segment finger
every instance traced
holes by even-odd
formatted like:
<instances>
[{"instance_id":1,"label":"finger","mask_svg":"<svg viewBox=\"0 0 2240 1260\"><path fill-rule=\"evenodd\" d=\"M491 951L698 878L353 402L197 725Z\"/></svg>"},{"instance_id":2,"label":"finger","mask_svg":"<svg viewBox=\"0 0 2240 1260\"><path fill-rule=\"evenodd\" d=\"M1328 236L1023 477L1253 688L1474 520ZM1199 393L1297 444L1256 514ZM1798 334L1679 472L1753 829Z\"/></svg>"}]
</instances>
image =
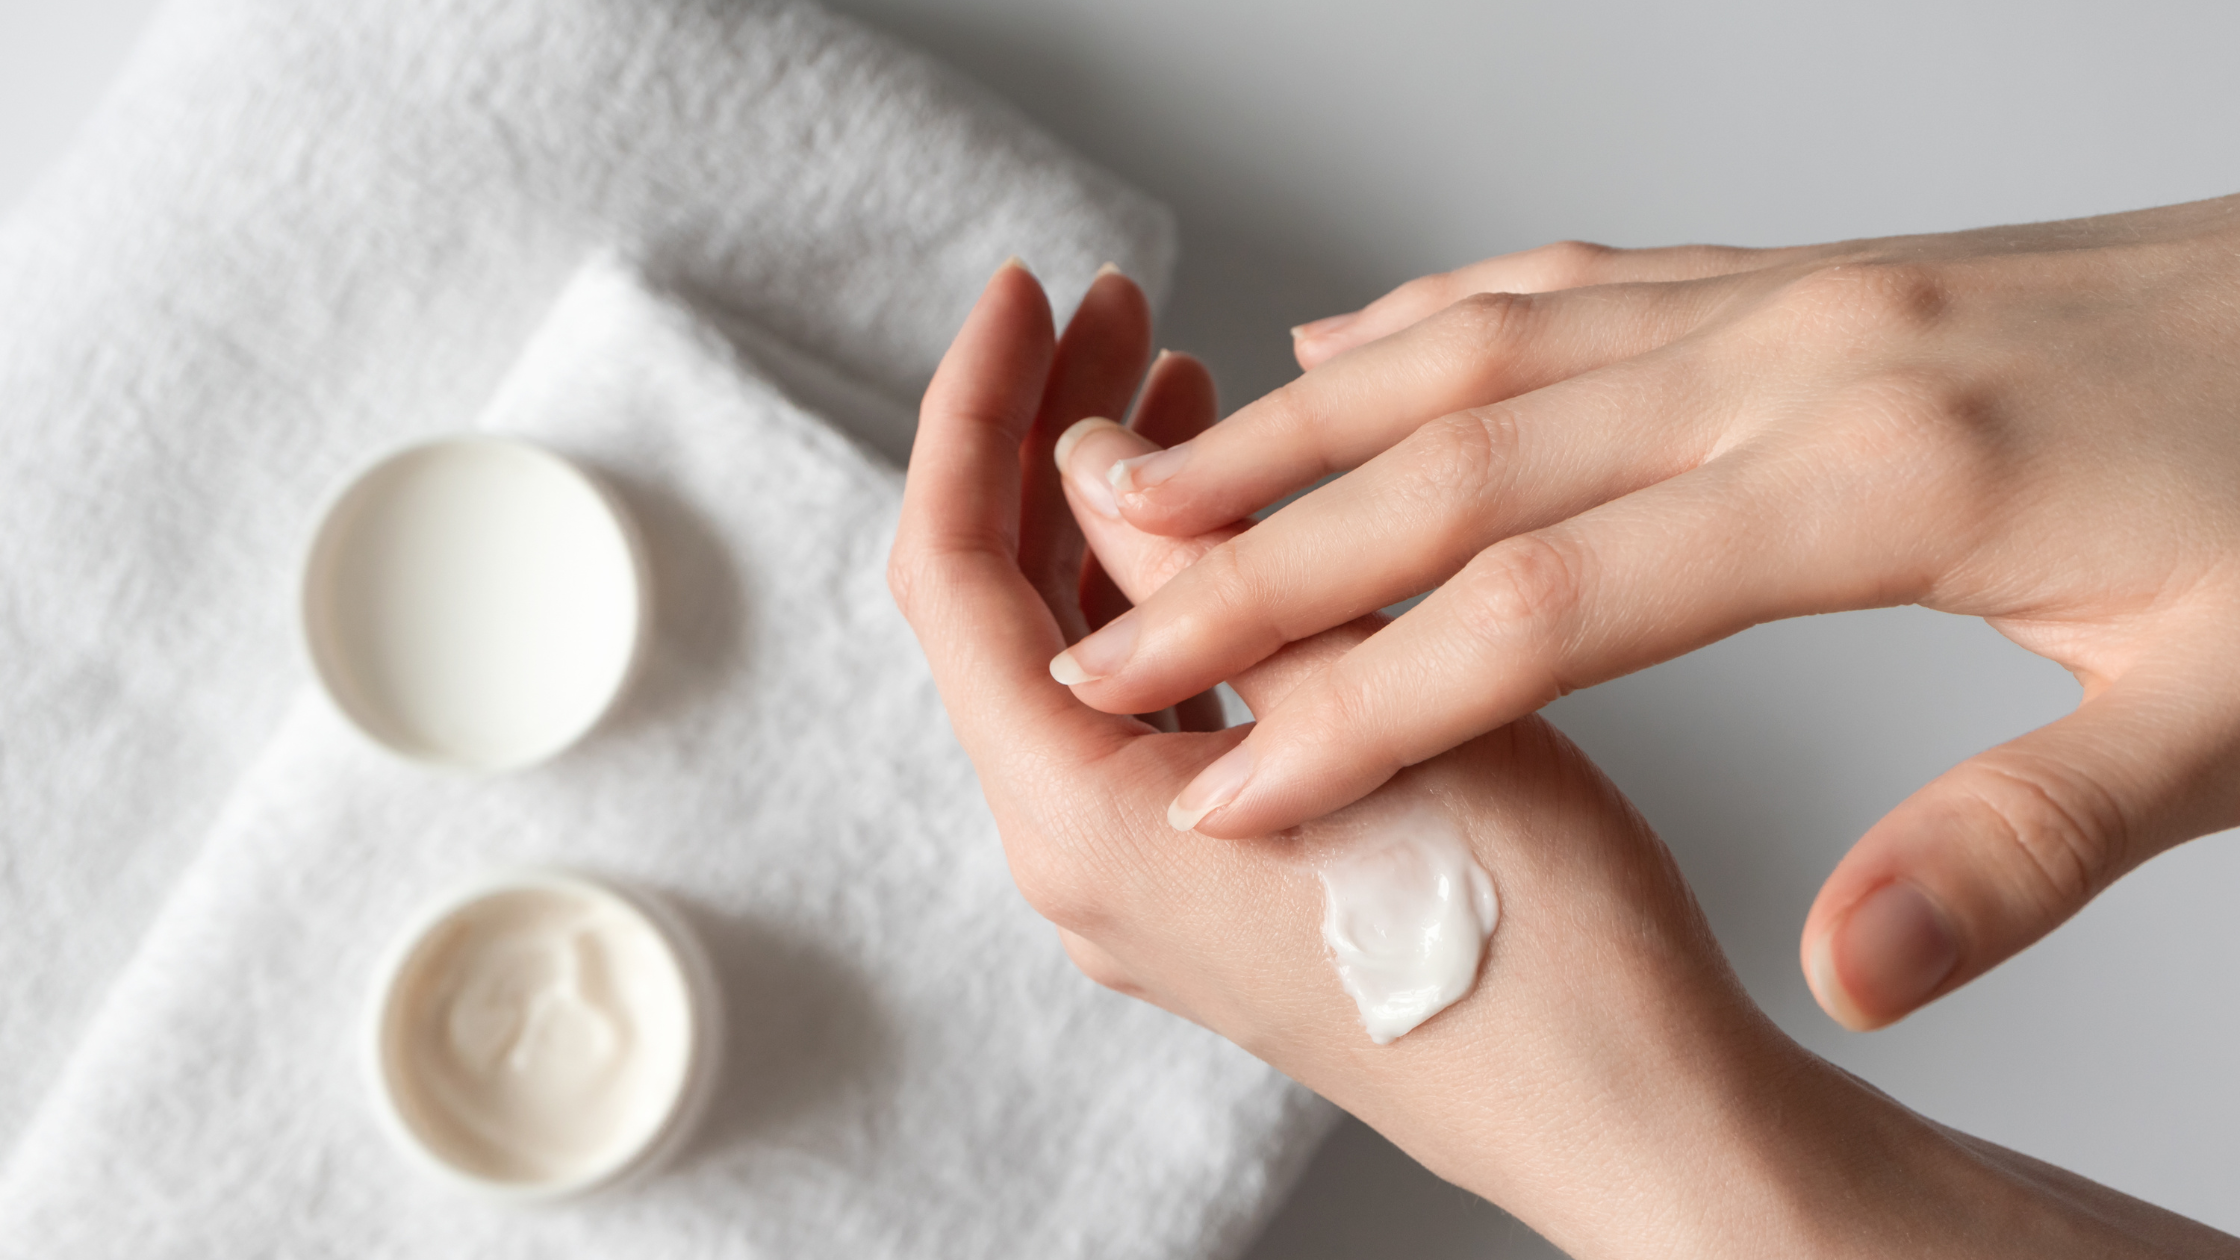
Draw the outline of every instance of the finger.
<instances>
[{"instance_id":1,"label":"finger","mask_svg":"<svg viewBox=\"0 0 2240 1260\"><path fill-rule=\"evenodd\" d=\"M1156 447L1167 447L1191 440L1213 425L1218 418L1216 386L1210 371L1193 355L1163 350L1151 368L1128 426ZM1065 461L1054 461L1054 467L1062 468Z\"/></svg>"},{"instance_id":2,"label":"finger","mask_svg":"<svg viewBox=\"0 0 2240 1260\"><path fill-rule=\"evenodd\" d=\"M1126 597L1151 598L1173 575L1187 570L1205 554L1240 534L1239 527L1226 527L1192 539L1176 539L1137 530L1100 503L1098 493L1104 486L1089 471L1099 464L1095 458L1070 459L1065 487L1097 562ZM1333 662L1385 624L1383 618L1373 614L1294 643L1227 679L1245 702L1256 710L1276 704L1305 678ZM1085 421L1065 435L1059 446L1069 452L1095 442L1122 457L1155 449L1138 434L1101 419ZM1066 679L1067 659L1062 653L1050 665L1052 677ZM1225 723L1213 723L1209 708L1196 708L1204 729L1220 729Z\"/></svg>"},{"instance_id":3,"label":"finger","mask_svg":"<svg viewBox=\"0 0 2240 1260\"><path fill-rule=\"evenodd\" d=\"M1158 447L1190 440L1212 425L1218 417L1216 385L1209 370L1192 355L1163 350L1154 362L1128 427ZM1200 732L1225 730L1229 722L1219 697L1210 689L1176 702L1173 709L1178 730ZM1062 469L1063 460L1053 462ZM1091 566L1099 564L1092 555Z\"/></svg>"},{"instance_id":4,"label":"finger","mask_svg":"<svg viewBox=\"0 0 2240 1260\"><path fill-rule=\"evenodd\" d=\"M1132 524L1156 533L1188 537L1240 519L1332 472L1355 468L1436 417L1507 399L1670 343L1700 325L1729 295L1721 286L1624 285L1540 295L1488 294L1471 297L1408 329L1331 361L1243 408L1196 439L1118 466L1109 473L1121 511Z\"/></svg>"},{"instance_id":5,"label":"finger","mask_svg":"<svg viewBox=\"0 0 2240 1260\"><path fill-rule=\"evenodd\" d=\"M1679 282L1754 270L1784 261L1796 251L1697 245L1647 249L1620 249L1578 241L1564 241L1497 257L1409 281L1360 310L1313 321L1293 329L1295 353L1303 369L1311 369L1348 350L1400 331L1471 295L1481 293L1541 293L1599 285Z\"/></svg>"},{"instance_id":6,"label":"finger","mask_svg":"<svg viewBox=\"0 0 2240 1260\"><path fill-rule=\"evenodd\" d=\"M962 741L978 762L984 750L1003 749L1006 755L1052 742L1082 753L1091 742L1135 729L1132 723L1087 710L1049 679L1045 662L1064 644L1058 626L1017 563L1021 471L1017 452L1042 395L1055 347L1047 301L1034 278L1012 262L996 273L939 367L924 397L889 573L890 586L925 650Z\"/></svg>"},{"instance_id":7,"label":"finger","mask_svg":"<svg viewBox=\"0 0 2240 1260\"><path fill-rule=\"evenodd\" d=\"M1790 523L1830 510L1778 494L1792 480L1784 469L1761 472L1748 460L1726 457L1542 530L1509 538L1479 554L1459 574L1384 631L1303 683L1275 709L1253 706L1261 720L1246 744L1212 765L1177 798L1175 814L1206 834L1235 838L1287 828L1359 799L1397 771L1531 712L1568 691L1645 667L1769 619L1910 600L1919 592L1891 575L1910 570L1911 556L1881 551L1889 538L1809 537Z\"/></svg>"},{"instance_id":8,"label":"finger","mask_svg":"<svg viewBox=\"0 0 2240 1260\"><path fill-rule=\"evenodd\" d=\"M2216 650L2138 666L2068 717L1964 762L1919 791L1866 833L1827 881L1808 918L1800 948L1808 980L1824 1010L1854 1031L1884 1026L1981 975L2061 924L2117 878L2176 843L2240 822L2240 780L2231 772L2240 747L2233 697L2240 696Z\"/></svg>"},{"instance_id":9,"label":"finger","mask_svg":"<svg viewBox=\"0 0 2240 1260\"><path fill-rule=\"evenodd\" d=\"M1426 425L1349 476L1318 489L1194 562L1135 609L1069 648L1055 673L1080 681L1076 694L1107 712L1134 712L1172 702L1232 676L1285 645L1438 586L1487 547L1507 537L1552 524L1700 464L1716 441L1727 411L1707 406L1714 378L1684 347L1675 347L1512 400L1451 415ZM1096 472L1134 449L1122 434L1097 433L1071 447L1069 479L1096 507L1104 488Z\"/></svg>"},{"instance_id":10,"label":"finger","mask_svg":"<svg viewBox=\"0 0 2240 1260\"><path fill-rule=\"evenodd\" d=\"M1059 435L1085 416L1122 414L1136 391L1150 353L1151 318L1148 303L1139 287L1109 264L1095 278L1057 344L1036 416L1018 452L1022 477L1022 525L1019 567L1047 602L1069 640L1088 632L1080 599L1084 543L1060 492L1051 452Z\"/></svg>"}]
</instances>

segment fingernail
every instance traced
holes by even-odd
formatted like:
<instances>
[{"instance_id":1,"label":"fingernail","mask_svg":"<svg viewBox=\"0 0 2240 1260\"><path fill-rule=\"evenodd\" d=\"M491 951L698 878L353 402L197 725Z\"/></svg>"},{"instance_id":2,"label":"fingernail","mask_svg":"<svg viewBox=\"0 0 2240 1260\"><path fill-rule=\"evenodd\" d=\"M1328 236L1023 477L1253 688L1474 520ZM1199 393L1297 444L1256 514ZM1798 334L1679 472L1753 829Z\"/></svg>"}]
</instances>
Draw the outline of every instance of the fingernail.
<instances>
[{"instance_id":1,"label":"fingernail","mask_svg":"<svg viewBox=\"0 0 2240 1260\"><path fill-rule=\"evenodd\" d=\"M1021 257L1017 255L1010 255L996 270L998 274L1007 269L1016 269L1033 274L1029 270Z\"/></svg>"},{"instance_id":2,"label":"fingernail","mask_svg":"<svg viewBox=\"0 0 2240 1260\"><path fill-rule=\"evenodd\" d=\"M1291 333L1294 340L1298 340L1332 334L1342 329L1358 317L1360 312L1351 312L1312 321L1292 328Z\"/></svg>"},{"instance_id":3,"label":"fingernail","mask_svg":"<svg viewBox=\"0 0 2240 1260\"><path fill-rule=\"evenodd\" d=\"M1208 814L1232 802L1250 777L1253 766L1253 757L1248 744L1240 744L1202 770L1168 807L1168 821L1177 831L1191 831Z\"/></svg>"},{"instance_id":4,"label":"fingernail","mask_svg":"<svg viewBox=\"0 0 2240 1260\"><path fill-rule=\"evenodd\" d=\"M1118 672L1132 653L1140 626L1133 613L1126 613L1054 657L1049 667L1052 676L1061 683L1070 686L1096 681Z\"/></svg>"},{"instance_id":5,"label":"fingernail","mask_svg":"<svg viewBox=\"0 0 2240 1260\"><path fill-rule=\"evenodd\" d=\"M1960 958L1958 940L1944 912L1918 887L1901 880L1884 885L1858 902L1815 950L1812 979L1823 1004L1838 1021L1855 1030L1878 1027L1911 1012L1949 976Z\"/></svg>"},{"instance_id":6,"label":"fingernail","mask_svg":"<svg viewBox=\"0 0 2240 1260\"><path fill-rule=\"evenodd\" d=\"M1117 501L1109 484L1104 477L1085 471L1077 474L1070 467L1070 456L1079 442L1090 434L1102 428L1119 429L1123 427L1108 418L1092 417L1076 423L1061 435L1054 448L1055 460L1061 474L1091 508L1104 518L1117 520L1120 515Z\"/></svg>"},{"instance_id":7,"label":"fingernail","mask_svg":"<svg viewBox=\"0 0 2240 1260\"><path fill-rule=\"evenodd\" d=\"M1121 427L1111 419L1102 417L1089 417L1075 423L1062 433L1055 444L1054 451L1055 462L1062 473L1066 470L1071 453L1082 439L1098 429L1106 427L1115 428Z\"/></svg>"},{"instance_id":8,"label":"fingernail","mask_svg":"<svg viewBox=\"0 0 2240 1260\"><path fill-rule=\"evenodd\" d=\"M1188 460L1193 443L1186 441L1175 446L1143 456L1117 461L1108 472L1107 479L1112 489L1119 494L1135 493L1161 484L1176 474Z\"/></svg>"},{"instance_id":9,"label":"fingernail","mask_svg":"<svg viewBox=\"0 0 2240 1260\"><path fill-rule=\"evenodd\" d=\"M1100 279L1108 275L1125 275L1117 264L1108 261L1102 264L1097 270L1093 279Z\"/></svg>"}]
</instances>

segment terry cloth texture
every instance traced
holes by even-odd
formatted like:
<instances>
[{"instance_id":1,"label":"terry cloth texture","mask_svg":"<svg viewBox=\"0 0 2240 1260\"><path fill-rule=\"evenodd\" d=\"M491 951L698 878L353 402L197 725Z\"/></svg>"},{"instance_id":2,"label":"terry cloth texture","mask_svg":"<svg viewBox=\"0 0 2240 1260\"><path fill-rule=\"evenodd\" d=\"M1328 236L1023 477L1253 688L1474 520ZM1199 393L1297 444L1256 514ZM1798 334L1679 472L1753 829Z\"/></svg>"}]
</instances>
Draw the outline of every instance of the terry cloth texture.
<instances>
[{"instance_id":1,"label":"terry cloth texture","mask_svg":"<svg viewBox=\"0 0 2240 1260\"><path fill-rule=\"evenodd\" d=\"M623 709L584 745L531 772L481 777L410 766L367 744L307 688L239 786L0 1178L0 1252L28 1257L208 1255L953 1257L1218 1256L1241 1251L1322 1130L1327 1108L1222 1039L1086 982L1015 893L976 784L882 576L901 496L899 475L808 414L684 308L612 264L595 261L567 291L479 426L541 441L604 475L645 532L658 612L649 666ZM367 1001L380 959L417 904L487 867L557 864L619 877L679 903L715 956L733 1031L709 1127L671 1171L572 1207L530 1211L475 1202L397 1157L368 1106Z\"/></svg>"},{"instance_id":2,"label":"terry cloth texture","mask_svg":"<svg viewBox=\"0 0 2240 1260\"><path fill-rule=\"evenodd\" d=\"M987 95L899 47L807 4L755 0L172 0L76 149L0 228L0 1149L9 1152L0 1252L47 1255L369 1252L375 1239L305 1233L387 1175L307 1152L283 1181L291 1197L248 1196L265 1214L263 1235L217 1229L227 1198L272 1171L260 1132L235 1127L229 1111L350 1062L351 1030L295 1044L296 1068L232 1058L278 1009L255 990L258 972L197 971L247 940L216 909L262 903L269 916L324 879L318 864L260 867L258 844L412 846L382 822L405 815L382 794L456 802L458 817L495 819L517 784L464 784L345 751L300 704L294 571L320 500L347 471L396 444L471 426L583 260L599 250L630 260L672 313L687 306L753 342L790 386L893 458L904 443L909 406L987 273L1017 252L1050 282L1062 311L1106 259L1145 280L1156 296L1171 261L1172 230L1162 210L1067 153ZM755 660L739 615L663 639L686 663L655 664L629 716L535 780L546 785L642 747L679 747L715 710L671 697L660 680ZM731 588L663 587L664 615L706 599L777 618L791 592L859 585L855 568L761 589L757 546L682 515L670 521L685 573L731 574ZM943 723L918 678L894 698L861 690L825 709L747 686L715 691L776 705L824 737L881 721ZM675 770L629 801L736 790L823 795L849 810L873 771L833 783L763 777L751 757L703 782ZM773 1130L736 1117L757 1108L808 1125L817 1093L786 1104L734 1102L680 1176L707 1176ZM484 838L457 856L604 854L596 828L624 800L584 808L582 827ZM778 932L768 957L731 981L739 992L780 992L832 960ZM138 1052L117 1037L196 1017L240 1041L192 1042L151 1060L144 1075L116 1069ZM615 470L658 524L697 482L631 482L631 460L663 470L655 451L617 446ZM720 943L755 930L749 888L711 889L695 907ZM1096 1254L1168 1254L1164 1204L1134 1200L1146 1225ZM964 1157L925 1169L918 1204L953 1183L1012 1202ZM975 1031L1021 1055L1074 1047L1057 1026ZM666 411L641 439L695 448L699 417ZM913 1072L907 1038L882 1043L890 1066L848 1077L898 1086ZM399 907L427 889L364 882L352 912ZM332 800L280 793L271 778L331 770ZM1048 1153L1045 1115L1014 1093L1022 1147ZM952 749L891 781L964 775ZM1113 1095L1073 1099L1073 1124L1093 1129ZM195 1064L204 1084L145 1094L148 1083ZM611 864L661 887L651 851ZM1085 1188L1113 1170L1089 1161L1057 1169ZM983 888L982 913L1020 912L1008 889ZM775 481L743 464L735 494L770 493ZM337 994L359 983L331 952L323 978ZM1230 1235L1209 1217L1198 1245L1215 1255ZM876 802L882 809L953 807L944 798ZM768 1254L848 1254L789 1241Z\"/></svg>"}]
</instances>

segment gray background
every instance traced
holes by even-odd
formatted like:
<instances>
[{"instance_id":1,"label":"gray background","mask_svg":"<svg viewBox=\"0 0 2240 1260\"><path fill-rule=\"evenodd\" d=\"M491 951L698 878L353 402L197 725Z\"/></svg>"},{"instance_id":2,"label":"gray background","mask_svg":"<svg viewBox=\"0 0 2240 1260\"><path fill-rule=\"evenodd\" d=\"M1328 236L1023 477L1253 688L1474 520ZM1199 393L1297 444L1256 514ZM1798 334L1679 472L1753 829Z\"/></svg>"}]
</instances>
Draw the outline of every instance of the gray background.
<instances>
[{"instance_id":1,"label":"gray background","mask_svg":"<svg viewBox=\"0 0 2240 1260\"><path fill-rule=\"evenodd\" d=\"M1353 307L1412 275L1566 236L1639 246L1691 240L1774 244L2080 215L2240 191L2240 8L2227 3L1714 3L1392 0L1370 5L1182 0L838 0L837 5L926 48L989 84L1085 152L1178 209L1185 256L1162 339L1212 362L1232 406L1292 376L1286 327ZM2239 967L2240 850L2222 836L2156 859L2031 953L1892 1031L1854 1037L1817 1013L1796 966L1796 936L1818 883L1862 829L1953 761L2064 713L2077 698L2068 676L1971 621L1896 609L1776 625L1559 703L1556 720L1602 762L1674 845L1746 983L1784 1029L1927 1114L2221 1226L2240 1231ZM1506 1215L1436 1180L1360 1125L1347 1125L1320 1156L1253 1258L1552 1255ZM120 63L152 0L9 0L0 10L0 204L12 203L61 148Z\"/></svg>"}]
</instances>

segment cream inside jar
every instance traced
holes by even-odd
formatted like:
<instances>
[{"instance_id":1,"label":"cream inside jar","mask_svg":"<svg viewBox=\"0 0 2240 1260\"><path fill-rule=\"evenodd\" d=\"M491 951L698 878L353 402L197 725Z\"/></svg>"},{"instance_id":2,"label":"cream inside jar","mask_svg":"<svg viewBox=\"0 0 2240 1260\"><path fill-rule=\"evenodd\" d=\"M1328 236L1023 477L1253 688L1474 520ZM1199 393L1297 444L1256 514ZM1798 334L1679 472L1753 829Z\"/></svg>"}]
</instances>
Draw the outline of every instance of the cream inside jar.
<instances>
[{"instance_id":1,"label":"cream inside jar","mask_svg":"<svg viewBox=\"0 0 2240 1260\"><path fill-rule=\"evenodd\" d=\"M442 904L411 934L386 979L374 1024L378 1083L393 1128L410 1149L459 1181L514 1197L548 1197L584 1191L646 1166L678 1144L704 1098L713 1063L715 1001L706 963L678 921L652 904L577 875L538 871L488 880Z\"/></svg>"}]
</instances>

